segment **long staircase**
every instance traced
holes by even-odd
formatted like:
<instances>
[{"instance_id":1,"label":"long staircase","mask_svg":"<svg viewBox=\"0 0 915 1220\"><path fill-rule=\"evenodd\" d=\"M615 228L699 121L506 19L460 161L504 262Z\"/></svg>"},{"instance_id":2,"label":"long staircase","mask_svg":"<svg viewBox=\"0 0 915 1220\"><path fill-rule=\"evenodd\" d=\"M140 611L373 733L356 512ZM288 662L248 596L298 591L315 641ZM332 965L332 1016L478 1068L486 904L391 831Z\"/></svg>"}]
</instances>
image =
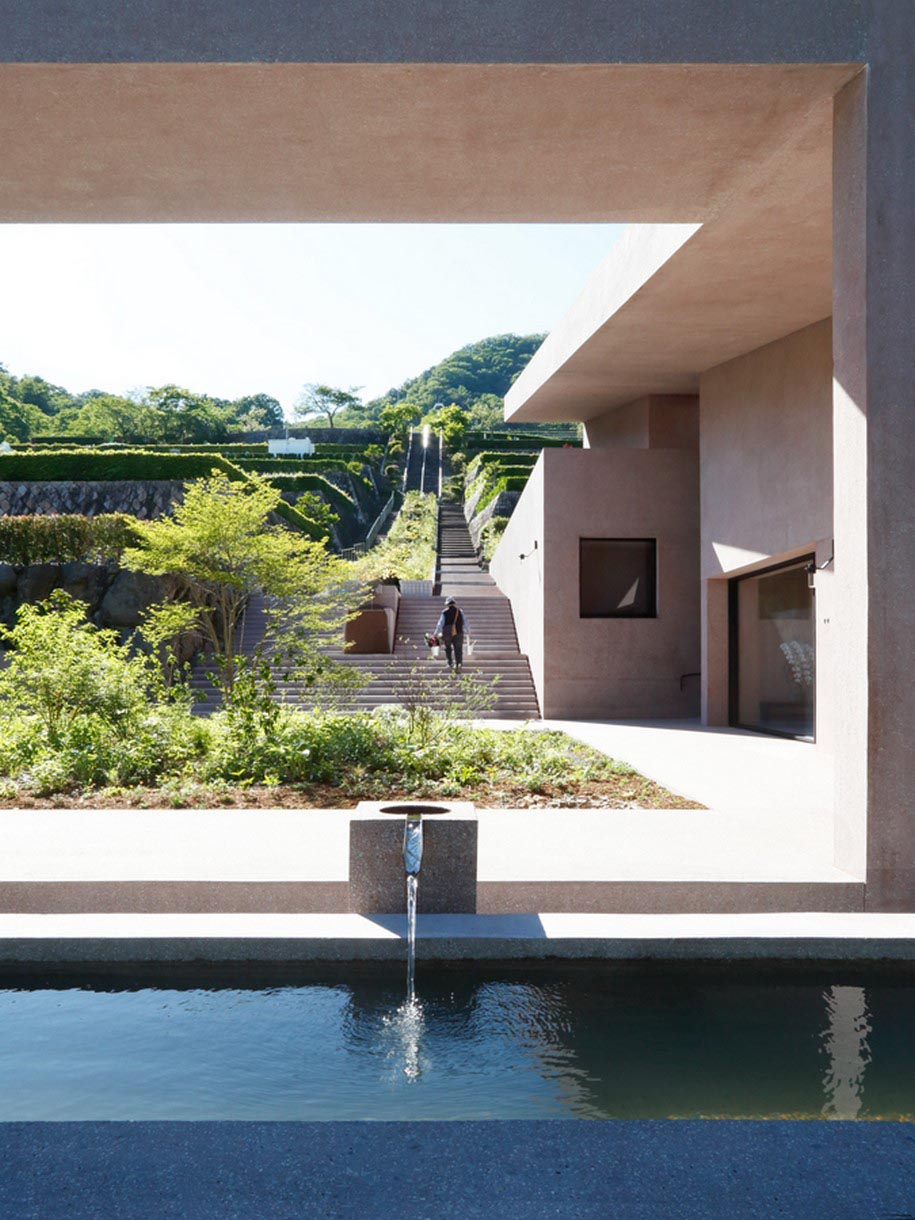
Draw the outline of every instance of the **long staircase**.
<instances>
[{"instance_id":1,"label":"long staircase","mask_svg":"<svg viewBox=\"0 0 915 1220\"><path fill-rule=\"evenodd\" d=\"M519 650L511 604L486 571L482 571L460 506L440 503L437 554L436 595L408 594L400 598L393 654L362 654L333 650L331 655L367 678L362 686L334 695L333 706L341 711L358 712L389 704L403 704L421 693L434 706L451 705L456 714L463 712L476 718L538 719L540 712L528 660ZM424 636L433 631L447 596L453 596L466 615L474 650L469 656L465 636L464 675L491 692L485 706L461 694L461 685L449 677L443 656L433 660ZM263 636L269 610L261 597L251 598L241 631L239 651L250 653ZM295 683L282 683L278 696L288 706L306 709L315 706L314 690ZM197 708L205 715L218 707L218 698L205 667L197 669L191 683L203 697ZM415 452L424 453L418 443L412 451L407 471L409 482ZM433 461L439 460L431 445L425 452Z\"/></svg>"}]
</instances>

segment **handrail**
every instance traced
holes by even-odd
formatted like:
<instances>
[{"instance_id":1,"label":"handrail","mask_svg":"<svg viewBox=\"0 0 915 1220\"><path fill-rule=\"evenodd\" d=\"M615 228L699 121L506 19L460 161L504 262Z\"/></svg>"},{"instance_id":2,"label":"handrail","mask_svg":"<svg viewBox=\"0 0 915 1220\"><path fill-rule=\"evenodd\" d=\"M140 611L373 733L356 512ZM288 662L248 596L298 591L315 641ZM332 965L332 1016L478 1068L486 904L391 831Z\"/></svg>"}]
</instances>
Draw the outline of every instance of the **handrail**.
<instances>
[{"instance_id":1,"label":"handrail","mask_svg":"<svg viewBox=\"0 0 915 1220\"><path fill-rule=\"evenodd\" d=\"M370 528L366 536L364 544L367 550L373 546L378 534L385 523L394 505L396 496L396 492L392 491L390 496L387 502Z\"/></svg>"},{"instance_id":2,"label":"handrail","mask_svg":"<svg viewBox=\"0 0 915 1220\"><path fill-rule=\"evenodd\" d=\"M434 596L437 589L440 590L441 582L440 558L441 546L440 530L441 528L441 501L436 497L435 514L435 552L431 577L432 583L432 592Z\"/></svg>"},{"instance_id":3,"label":"handrail","mask_svg":"<svg viewBox=\"0 0 915 1220\"><path fill-rule=\"evenodd\" d=\"M402 491L406 494L414 436L414 429L411 425L410 429L403 476L402 485Z\"/></svg>"},{"instance_id":4,"label":"handrail","mask_svg":"<svg viewBox=\"0 0 915 1220\"><path fill-rule=\"evenodd\" d=\"M440 429L438 437L439 444L438 465L438 484L437 495L440 501L442 495L443 483L443 431Z\"/></svg>"}]
</instances>

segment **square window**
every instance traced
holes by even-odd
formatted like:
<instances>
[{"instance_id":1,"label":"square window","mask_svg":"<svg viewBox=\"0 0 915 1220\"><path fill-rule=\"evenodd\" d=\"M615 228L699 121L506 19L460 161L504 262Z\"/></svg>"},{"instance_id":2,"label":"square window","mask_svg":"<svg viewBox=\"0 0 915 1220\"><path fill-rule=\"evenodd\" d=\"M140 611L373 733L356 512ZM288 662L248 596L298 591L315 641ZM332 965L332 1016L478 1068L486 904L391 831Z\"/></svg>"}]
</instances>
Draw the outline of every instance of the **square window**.
<instances>
[{"instance_id":1,"label":"square window","mask_svg":"<svg viewBox=\"0 0 915 1220\"><path fill-rule=\"evenodd\" d=\"M580 543L580 618L609 617L657 617L656 586L656 539L607 539L581 538Z\"/></svg>"}]
</instances>

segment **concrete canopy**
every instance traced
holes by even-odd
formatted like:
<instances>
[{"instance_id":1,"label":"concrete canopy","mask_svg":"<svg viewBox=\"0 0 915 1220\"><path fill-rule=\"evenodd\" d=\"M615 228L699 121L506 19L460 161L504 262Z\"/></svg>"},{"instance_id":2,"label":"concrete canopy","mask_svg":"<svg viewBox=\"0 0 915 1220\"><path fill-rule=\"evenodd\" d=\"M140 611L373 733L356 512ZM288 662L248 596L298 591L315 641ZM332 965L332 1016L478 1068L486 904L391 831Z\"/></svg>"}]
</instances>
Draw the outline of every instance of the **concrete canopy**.
<instances>
[{"instance_id":1,"label":"concrete canopy","mask_svg":"<svg viewBox=\"0 0 915 1220\"><path fill-rule=\"evenodd\" d=\"M587 420L647 394L697 393L699 373L831 315L832 309L832 98L813 105L778 148L744 166L743 175L706 216L702 225L634 226L608 256L557 328L552 332L506 397L506 417L514 421L568 419Z\"/></svg>"},{"instance_id":2,"label":"concrete canopy","mask_svg":"<svg viewBox=\"0 0 915 1220\"><path fill-rule=\"evenodd\" d=\"M7 63L0 66L0 222L633 222L703 227L662 267L640 263L657 238L617 249L579 307L548 341L510 395L509 408L518 419L585 418L643 393L690 391L700 370L830 313L830 133L832 96L857 70L856 65L496 64Z\"/></svg>"},{"instance_id":3,"label":"concrete canopy","mask_svg":"<svg viewBox=\"0 0 915 1220\"><path fill-rule=\"evenodd\" d=\"M831 96L855 69L836 65L744 65L152 64L43 64L0 64L0 220L7 222L335 221L492 222L701 222L717 212L753 169L771 158L811 110Z\"/></svg>"}]
</instances>

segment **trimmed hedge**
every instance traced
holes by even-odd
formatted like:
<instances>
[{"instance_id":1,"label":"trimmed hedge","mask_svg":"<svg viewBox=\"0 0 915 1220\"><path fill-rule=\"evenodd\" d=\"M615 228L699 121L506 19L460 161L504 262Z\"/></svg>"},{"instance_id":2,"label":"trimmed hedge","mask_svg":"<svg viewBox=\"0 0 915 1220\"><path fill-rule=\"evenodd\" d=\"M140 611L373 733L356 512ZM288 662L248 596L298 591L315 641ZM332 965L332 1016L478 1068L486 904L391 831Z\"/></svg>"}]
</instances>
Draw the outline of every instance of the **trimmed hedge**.
<instances>
[{"instance_id":1,"label":"trimmed hedge","mask_svg":"<svg viewBox=\"0 0 915 1220\"><path fill-rule=\"evenodd\" d=\"M364 477L365 464L357 461L329 458L282 459L276 458L240 458L234 460L240 468L266 474L271 473L282 474L340 472L352 474L360 478Z\"/></svg>"},{"instance_id":2,"label":"trimmed hedge","mask_svg":"<svg viewBox=\"0 0 915 1220\"><path fill-rule=\"evenodd\" d=\"M88 453L84 450L56 451L47 452L16 452L0 455L0 481L56 482L67 481L141 481L170 480L183 482L208 477L214 469L222 471L232 480L247 482L250 475L219 454L176 454L135 450L120 450ZM277 508L277 514L287 523L314 538L324 537L324 530L292 506L282 502Z\"/></svg>"},{"instance_id":3,"label":"trimmed hedge","mask_svg":"<svg viewBox=\"0 0 915 1220\"><path fill-rule=\"evenodd\" d=\"M341 523L353 518L358 514L358 506L354 498L345 491L321 476L305 474L272 476L268 474L265 477L271 485L281 491L310 492L320 494L340 515Z\"/></svg>"},{"instance_id":4,"label":"trimmed hedge","mask_svg":"<svg viewBox=\"0 0 915 1220\"><path fill-rule=\"evenodd\" d=\"M135 518L125 514L104 514L91 518L76 514L30 515L0 517L0 562L21 566L40 563L117 559L126 547L137 544L139 536L135 528Z\"/></svg>"},{"instance_id":5,"label":"trimmed hedge","mask_svg":"<svg viewBox=\"0 0 915 1220\"><path fill-rule=\"evenodd\" d=\"M504 437L495 435L484 436L466 433L461 447L467 452L492 451L526 451L531 452L550 447L566 447L581 448L581 441L569 438L531 434L526 436L518 436L508 435Z\"/></svg>"},{"instance_id":6,"label":"trimmed hedge","mask_svg":"<svg viewBox=\"0 0 915 1220\"><path fill-rule=\"evenodd\" d=\"M469 482L475 479L483 467L494 465L504 466L509 465L518 469L525 469L532 470L539 458L539 454L480 452L473 457L466 467L466 475Z\"/></svg>"}]
</instances>

